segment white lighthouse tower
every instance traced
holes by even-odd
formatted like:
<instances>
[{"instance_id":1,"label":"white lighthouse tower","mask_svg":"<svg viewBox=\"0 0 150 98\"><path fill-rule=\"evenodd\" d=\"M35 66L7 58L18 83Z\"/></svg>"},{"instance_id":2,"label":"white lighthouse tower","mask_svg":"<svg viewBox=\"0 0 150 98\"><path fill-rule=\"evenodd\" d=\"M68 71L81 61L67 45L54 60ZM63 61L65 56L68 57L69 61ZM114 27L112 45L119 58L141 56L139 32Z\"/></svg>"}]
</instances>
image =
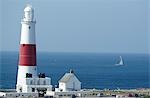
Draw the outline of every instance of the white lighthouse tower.
<instances>
[{"instance_id":1,"label":"white lighthouse tower","mask_svg":"<svg viewBox=\"0 0 150 98\"><path fill-rule=\"evenodd\" d=\"M32 74L32 77L37 77L36 60L36 51L35 34L35 25L36 21L33 20L34 16L34 11L32 7L28 5L24 10L24 18L22 20L21 25L22 23L21 34L20 49L19 62L18 71L17 84L18 86L22 84L24 84L27 72L28 74Z\"/></svg>"},{"instance_id":2,"label":"white lighthouse tower","mask_svg":"<svg viewBox=\"0 0 150 98\"><path fill-rule=\"evenodd\" d=\"M21 31L20 51L19 58L18 72L17 79L17 83L16 88L17 92L37 92L41 90L41 89L47 91L47 90L51 90L52 86L51 85L51 79L47 77L45 77L45 74L41 74L37 75L36 55L36 49L35 32L35 27L36 21L34 19L34 10L31 5L27 5L24 10L24 16L21 22L22 26Z\"/></svg>"}]
</instances>

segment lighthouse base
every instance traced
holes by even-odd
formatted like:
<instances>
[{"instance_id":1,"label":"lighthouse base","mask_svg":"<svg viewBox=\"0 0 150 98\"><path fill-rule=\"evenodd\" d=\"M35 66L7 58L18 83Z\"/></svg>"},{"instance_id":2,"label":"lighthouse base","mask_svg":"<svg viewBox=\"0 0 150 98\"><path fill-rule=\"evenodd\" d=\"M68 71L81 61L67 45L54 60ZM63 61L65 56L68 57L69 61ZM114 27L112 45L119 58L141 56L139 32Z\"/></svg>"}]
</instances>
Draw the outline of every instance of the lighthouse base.
<instances>
[{"instance_id":1,"label":"lighthouse base","mask_svg":"<svg viewBox=\"0 0 150 98\"><path fill-rule=\"evenodd\" d=\"M47 91L51 91L52 90L51 79L47 77L41 78L37 77L39 78L25 78L25 80L24 84L17 84L16 86L16 90L17 92L30 93L34 93L45 92L46 94Z\"/></svg>"}]
</instances>

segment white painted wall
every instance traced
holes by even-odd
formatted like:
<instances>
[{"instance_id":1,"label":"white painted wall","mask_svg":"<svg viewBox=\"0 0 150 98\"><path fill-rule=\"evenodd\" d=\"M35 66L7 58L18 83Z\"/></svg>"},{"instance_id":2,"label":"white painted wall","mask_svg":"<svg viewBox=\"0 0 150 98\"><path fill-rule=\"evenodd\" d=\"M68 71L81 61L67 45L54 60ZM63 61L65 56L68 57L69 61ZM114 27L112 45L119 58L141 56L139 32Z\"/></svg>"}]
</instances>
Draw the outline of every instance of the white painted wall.
<instances>
[{"instance_id":1,"label":"white painted wall","mask_svg":"<svg viewBox=\"0 0 150 98\"><path fill-rule=\"evenodd\" d=\"M67 85L66 83L66 88L68 91L73 90L80 90L81 88L81 83L76 77L75 75L74 77L69 80L71 81L68 81Z\"/></svg>"},{"instance_id":2,"label":"white painted wall","mask_svg":"<svg viewBox=\"0 0 150 98\"><path fill-rule=\"evenodd\" d=\"M27 78L25 79L25 83L23 84L19 87L18 86L17 92L22 92L26 93L24 92L28 93L32 93L32 88L35 88L35 92L37 92L37 88L46 88L48 90L52 90L51 79L47 77L43 78ZM22 91L19 89L21 86L22 90Z\"/></svg>"},{"instance_id":3,"label":"white painted wall","mask_svg":"<svg viewBox=\"0 0 150 98\"><path fill-rule=\"evenodd\" d=\"M60 91L66 91L66 83L61 82L60 81L59 86Z\"/></svg>"},{"instance_id":4,"label":"white painted wall","mask_svg":"<svg viewBox=\"0 0 150 98\"><path fill-rule=\"evenodd\" d=\"M20 44L36 44L35 41L35 23L37 22L33 21L22 21L21 24L22 22L21 35L21 39Z\"/></svg>"},{"instance_id":5,"label":"white painted wall","mask_svg":"<svg viewBox=\"0 0 150 98\"><path fill-rule=\"evenodd\" d=\"M37 78L37 71L36 66L20 66L19 64L18 69L17 79L16 90L19 91L19 89L23 87L23 85L26 85L27 79L26 81L27 77L26 79L26 73L31 73L33 78Z\"/></svg>"},{"instance_id":6,"label":"white painted wall","mask_svg":"<svg viewBox=\"0 0 150 98\"><path fill-rule=\"evenodd\" d=\"M63 91L72 91L76 90L78 90L76 91L81 90L81 82L77 79L75 75L69 80L69 81L65 83L63 82L59 82L59 89Z\"/></svg>"}]
</instances>

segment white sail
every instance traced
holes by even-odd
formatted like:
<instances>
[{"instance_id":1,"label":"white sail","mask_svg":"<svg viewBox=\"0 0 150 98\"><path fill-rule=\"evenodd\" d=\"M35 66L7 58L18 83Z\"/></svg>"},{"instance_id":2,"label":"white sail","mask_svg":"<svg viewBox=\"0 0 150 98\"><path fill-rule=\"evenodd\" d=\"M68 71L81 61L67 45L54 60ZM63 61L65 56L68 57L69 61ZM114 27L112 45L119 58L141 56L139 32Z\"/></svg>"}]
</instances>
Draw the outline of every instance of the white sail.
<instances>
[{"instance_id":1,"label":"white sail","mask_svg":"<svg viewBox=\"0 0 150 98\"><path fill-rule=\"evenodd\" d=\"M124 63L122 57L123 56L120 56L120 60L119 63L115 64L116 65L124 65Z\"/></svg>"},{"instance_id":2,"label":"white sail","mask_svg":"<svg viewBox=\"0 0 150 98\"><path fill-rule=\"evenodd\" d=\"M123 65L123 61L122 56L120 56L120 60L119 64L122 65Z\"/></svg>"}]
</instances>

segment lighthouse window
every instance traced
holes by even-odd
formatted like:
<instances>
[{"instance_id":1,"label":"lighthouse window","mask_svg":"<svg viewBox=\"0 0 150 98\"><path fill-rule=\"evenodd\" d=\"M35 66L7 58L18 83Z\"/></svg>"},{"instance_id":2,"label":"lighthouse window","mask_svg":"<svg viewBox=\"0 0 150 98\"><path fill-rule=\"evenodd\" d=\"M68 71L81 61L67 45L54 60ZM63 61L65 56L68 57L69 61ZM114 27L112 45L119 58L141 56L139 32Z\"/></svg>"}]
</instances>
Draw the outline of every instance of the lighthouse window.
<instances>
[{"instance_id":1,"label":"lighthouse window","mask_svg":"<svg viewBox=\"0 0 150 98\"><path fill-rule=\"evenodd\" d=\"M30 84L31 86L33 84L31 79Z\"/></svg>"},{"instance_id":2,"label":"lighthouse window","mask_svg":"<svg viewBox=\"0 0 150 98\"><path fill-rule=\"evenodd\" d=\"M38 79L37 84L40 85L40 80L39 81Z\"/></svg>"},{"instance_id":3,"label":"lighthouse window","mask_svg":"<svg viewBox=\"0 0 150 98\"><path fill-rule=\"evenodd\" d=\"M32 88L32 92L35 92L35 88Z\"/></svg>"},{"instance_id":4,"label":"lighthouse window","mask_svg":"<svg viewBox=\"0 0 150 98\"><path fill-rule=\"evenodd\" d=\"M43 84L46 85L46 81L43 81Z\"/></svg>"},{"instance_id":5,"label":"lighthouse window","mask_svg":"<svg viewBox=\"0 0 150 98\"><path fill-rule=\"evenodd\" d=\"M19 88L20 92L22 92L22 88L23 87Z\"/></svg>"},{"instance_id":6,"label":"lighthouse window","mask_svg":"<svg viewBox=\"0 0 150 98\"><path fill-rule=\"evenodd\" d=\"M32 78L32 74L28 73L26 73L26 78Z\"/></svg>"},{"instance_id":7,"label":"lighthouse window","mask_svg":"<svg viewBox=\"0 0 150 98\"><path fill-rule=\"evenodd\" d=\"M29 25L29 30L31 28Z\"/></svg>"}]
</instances>

